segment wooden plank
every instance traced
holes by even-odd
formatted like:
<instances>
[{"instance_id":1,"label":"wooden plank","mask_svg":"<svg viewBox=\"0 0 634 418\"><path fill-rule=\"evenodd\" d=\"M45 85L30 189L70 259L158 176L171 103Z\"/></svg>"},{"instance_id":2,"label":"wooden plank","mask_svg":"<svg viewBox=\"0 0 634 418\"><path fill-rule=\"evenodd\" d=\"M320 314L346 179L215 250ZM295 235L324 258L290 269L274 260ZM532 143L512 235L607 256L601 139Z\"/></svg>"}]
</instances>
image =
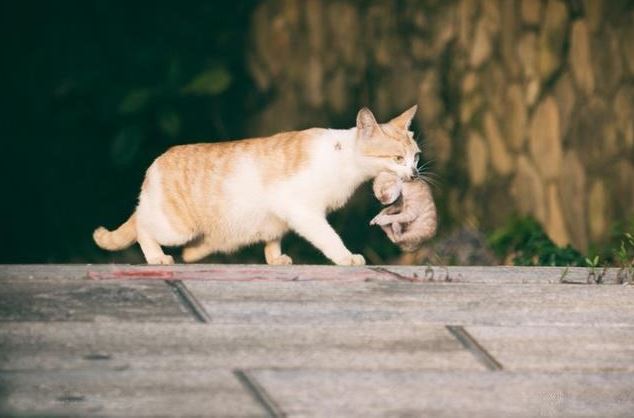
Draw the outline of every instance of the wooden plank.
<instances>
[{"instance_id":1,"label":"wooden plank","mask_svg":"<svg viewBox=\"0 0 634 418\"><path fill-rule=\"evenodd\" d=\"M304 370L257 370L250 373L272 397L281 410L289 416L316 417L433 416L449 417L464 416L474 417L543 416L631 416L634 409L634 399L631 395L634 374L555 374L492 372L363 372Z\"/></svg>"},{"instance_id":2,"label":"wooden plank","mask_svg":"<svg viewBox=\"0 0 634 418\"><path fill-rule=\"evenodd\" d=\"M116 281L90 281L57 279L53 280L31 279L5 279L0 282L2 289L0 296L0 321L139 321L172 322L193 322L194 318L181 304L173 291L169 289L165 283L158 281L133 281L128 282Z\"/></svg>"},{"instance_id":3,"label":"wooden plank","mask_svg":"<svg viewBox=\"0 0 634 418\"><path fill-rule=\"evenodd\" d=\"M373 324L308 326L298 325L229 325L125 323L91 323L4 323L0 335L0 370L108 370L131 369L137 370L226 368L307 367L331 369L390 370L484 370L467 350L442 327L403 324L399 327Z\"/></svg>"},{"instance_id":4,"label":"wooden plank","mask_svg":"<svg viewBox=\"0 0 634 418\"><path fill-rule=\"evenodd\" d=\"M467 331L508 370L536 371L540 370L557 371L571 370L605 372L634 372L634 327L585 327L468 327Z\"/></svg>"},{"instance_id":5,"label":"wooden plank","mask_svg":"<svg viewBox=\"0 0 634 418\"><path fill-rule=\"evenodd\" d=\"M93 372L87 371L27 372L0 372L0 385L3 389L3 400L0 404L0 415L81 416L225 416L229 417L266 416L265 412L244 389L230 370L202 369L194 371L134 371L130 370Z\"/></svg>"},{"instance_id":6,"label":"wooden plank","mask_svg":"<svg viewBox=\"0 0 634 418\"><path fill-rule=\"evenodd\" d=\"M582 267L536 267L502 266L384 266L390 271L406 277L412 277L420 281L427 282L477 283L490 284L598 284L621 284L633 278L617 268L599 268L594 270Z\"/></svg>"},{"instance_id":7,"label":"wooden plank","mask_svg":"<svg viewBox=\"0 0 634 418\"><path fill-rule=\"evenodd\" d=\"M634 286L498 285L454 283L416 284L401 282L328 283L316 282L221 283L206 281L187 281L186 285L202 305L215 323L238 323L357 324L365 322L377 322L399 324L476 325L549 325L634 326Z\"/></svg>"},{"instance_id":8,"label":"wooden plank","mask_svg":"<svg viewBox=\"0 0 634 418\"><path fill-rule=\"evenodd\" d=\"M244 281L360 281L371 280L427 282L518 284L526 283L555 284L562 282L583 284L593 283L600 274L601 281L606 284L621 283L628 278L623 275L619 276L619 268L598 269L593 276L590 268L534 267L520 267L498 266L491 267L469 266L376 266L350 267L302 265L284 266L248 265L179 264L171 266L128 265L120 264L103 264L101 265L0 265L0 281L8 279L43 279L47 280L64 279L134 279Z\"/></svg>"}]
</instances>

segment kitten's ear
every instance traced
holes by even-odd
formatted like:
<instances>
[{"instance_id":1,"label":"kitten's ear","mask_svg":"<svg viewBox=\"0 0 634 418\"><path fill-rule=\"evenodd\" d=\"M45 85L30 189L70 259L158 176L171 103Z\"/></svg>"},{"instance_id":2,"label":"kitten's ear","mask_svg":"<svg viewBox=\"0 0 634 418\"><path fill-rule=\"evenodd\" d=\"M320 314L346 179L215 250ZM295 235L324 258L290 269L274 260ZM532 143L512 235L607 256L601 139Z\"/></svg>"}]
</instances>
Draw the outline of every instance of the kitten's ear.
<instances>
[{"instance_id":1,"label":"kitten's ear","mask_svg":"<svg viewBox=\"0 0 634 418\"><path fill-rule=\"evenodd\" d=\"M408 130L410 126L412 120L417 110L417 105L414 105L400 115L391 120L389 123L398 128L404 130Z\"/></svg>"},{"instance_id":2,"label":"kitten's ear","mask_svg":"<svg viewBox=\"0 0 634 418\"><path fill-rule=\"evenodd\" d=\"M358 112L357 117L356 124L359 134L359 136L368 138L372 136L374 130L378 128L378 125L372 113L368 108L364 107Z\"/></svg>"}]
</instances>

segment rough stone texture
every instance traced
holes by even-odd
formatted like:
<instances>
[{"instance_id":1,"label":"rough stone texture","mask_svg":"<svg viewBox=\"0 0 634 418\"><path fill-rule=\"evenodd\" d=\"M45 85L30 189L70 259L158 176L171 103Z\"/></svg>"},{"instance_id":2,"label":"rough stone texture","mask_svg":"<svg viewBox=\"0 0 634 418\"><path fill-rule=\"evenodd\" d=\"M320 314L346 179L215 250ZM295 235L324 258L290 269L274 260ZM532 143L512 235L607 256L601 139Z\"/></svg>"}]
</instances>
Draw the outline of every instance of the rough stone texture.
<instances>
[{"instance_id":1,"label":"rough stone texture","mask_svg":"<svg viewBox=\"0 0 634 418\"><path fill-rule=\"evenodd\" d=\"M615 31L611 27L607 27L603 32L596 34L590 39L591 45L590 50L592 55L591 60L592 68L596 89L608 94L610 93L621 84L623 75L623 61L619 45L619 39Z\"/></svg>"},{"instance_id":2,"label":"rough stone texture","mask_svg":"<svg viewBox=\"0 0 634 418\"><path fill-rule=\"evenodd\" d=\"M613 175L616 180L613 186L614 192L619 198L615 201L614 205L618 212L618 216L625 216L634 206L634 193L632 193L632 186L634 183L634 165L631 161L625 160L620 160L615 166L615 171Z\"/></svg>"},{"instance_id":3,"label":"rough stone texture","mask_svg":"<svg viewBox=\"0 0 634 418\"><path fill-rule=\"evenodd\" d=\"M540 23L543 6L541 0L521 0L521 15L524 22L531 25L536 25Z\"/></svg>"},{"instance_id":4,"label":"rough stone texture","mask_svg":"<svg viewBox=\"0 0 634 418\"><path fill-rule=\"evenodd\" d=\"M532 79L538 76L537 53L537 36L532 32L528 32L523 35L518 44L518 56L522 66L523 75L527 79Z\"/></svg>"},{"instance_id":5,"label":"rough stone texture","mask_svg":"<svg viewBox=\"0 0 634 418\"><path fill-rule=\"evenodd\" d=\"M626 149L631 149L634 144L634 87L628 85L621 87L615 96L613 107L615 111L617 124L619 131Z\"/></svg>"},{"instance_id":6,"label":"rough stone texture","mask_svg":"<svg viewBox=\"0 0 634 418\"><path fill-rule=\"evenodd\" d=\"M575 80L580 90L587 94L591 94L594 88L594 75L593 70L589 36L587 24L583 21L578 21L573 24L572 29L570 55L569 59Z\"/></svg>"},{"instance_id":7,"label":"rough stone texture","mask_svg":"<svg viewBox=\"0 0 634 418\"><path fill-rule=\"evenodd\" d=\"M561 135L564 139L569 130L571 117L575 106L575 93L573 83L570 76L566 73L560 77L554 89L553 93L559 109Z\"/></svg>"},{"instance_id":8,"label":"rough stone texture","mask_svg":"<svg viewBox=\"0 0 634 418\"><path fill-rule=\"evenodd\" d=\"M631 42L631 39L634 39L634 26L631 25L634 20L634 18L630 18L629 25L625 27L621 33L620 44L626 65L629 71L630 76L634 75L634 43Z\"/></svg>"},{"instance_id":9,"label":"rough stone texture","mask_svg":"<svg viewBox=\"0 0 634 418\"><path fill-rule=\"evenodd\" d=\"M429 155L442 167L448 162L452 154L452 142L450 136L444 129L438 128L433 128L426 131L426 140L429 147Z\"/></svg>"},{"instance_id":10,"label":"rough stone texture","mask_svg":"<svg viewBox=\"0 0 634 418\"><path fill-rule=\"evenodd\" d=\"M475 37L470 57L470 65L475 68L479 68L490 56L492 51L491 40L491 36L484 20L482 18L476 26Z\"/></svg>"},{"instance_id":11,"label":"rough stone texture","mask_svg":"<svg viewBox=\"0 0 634 418\"><path fill-rule=\"evenodd\" d=\"M532 215L540 222L545 222L546 218L546 212L544 194L544 188L542 182L536 169L532 162L526 157L522 155L518 158L517 170L513 184L512 193L516 200L520 203L519 208L522 213Z\"/></svg>"},{"instance_id":12,"label":"rough stone texture","mask_svg":"<svg viewBox=\"0 0 634 418\"><path fill-rule=\"evenodd\" d=\"M605 187L602 181L597 180L592 184L588 198L588 211L590 235L591 239L595 240L599 240L606 231L607 226L606 201L607 197Z\"/></svg>"},{"instance_id":13,"label":"rough stone texture","mask_svg":"<svg viewBox=\"0 0 634 418\"><path fill-rule=\"evenodd\" d=\"M539 67L540 75L543 80L548 80L561 65L564 58L562 55L568 20L568 11L565 3L559 0L548 0L545 12L545 16L544 23L541 29L539 40Z\"/></svg>"},{"instance_id":14,"label":"rough stone texture","mask_svg":"<svg viewBox=\"0 0 634 418\"><path fill-rule=\"evenodd\" d=\"M487 175L488 155L486 144L482 138L478 133L474 132L468 137L467 148L469 175L472 183L476 186L481 185L485 180Z\"/></svg>"},{"instance_id":15,"label":"rough stone texture","mask_svg":"<svg viewBox=\"0 0 634 418\"><path fill-rule=\"evenodd\" d=\"M538 169L545 180L550 180L554 179L558 176L561 164L562 152L559 112L556 101L551 97L547 97L539 106L536 110L531 121L529 137L529 146L533 159L536 163Z\"/></svg>"},{"instance_id":16,"label":"rough stone texture","mask_svg":"<svg viewBox=\"0 0 634 418\"><path fill-rule=\"evenodd\" d=\"M519 19L516 5L514 1L504 1L499 5L502 9L502 24L500 38L500 50L503 63L512 79L518 76L520 70L516 53L516 45L518 34Z\"/></svg>"},{"instance_id":17,"label":"rough stone texture","mask_svg":"<svg viewBox=\"0 0 634 418\"><path fill-rule=\"evenodd\" d=\"M586 192L586 175L584 167L575 151L568 151L563 159L559 182L562 200L562 207L567 226L567 230L570 231L571 239L577 247L585 250L588 245L588 241L586 215L587 209L585 196Z\"/></svg>"},{"instance_id":18,"label":"rough stone texture","mask_svg":"<svg viewBox=\"0 0 634 418\"><path fill-rule=\"evenodd\" d=\"M438 73L434 71L428 71L423 75L419 87L418 85L419 95L419 104L421 109L420 114L422 117L422 121L425 126L436 123L443 111L443 104L440 97L439 89L441 84L439 78Z\"/></svg>"},{"instance_id":19,"label":"rough stone texture","mask_svg":"<svg viewBox=\"0 0 634 418\"><path fill-rule=\"evenodd\" d=\"M587 168L598 173L608 163L618 156L620 151L615 111L609 108L607 102L601 99L595 97L584 103L578 110L578 116L572 125L570 140L579 151L579 155Z\"/></svg>"},{"instance_id":20,"label":"rough stone texture","mask_svg":"<svg viewBox=\"0 0 634 418\"><path fill-rule=\"evenodd\" d=\"M490 111L484 116L484 123L485 133L489 147L492 165L496 172L502 175L507 175L513 170L513 160L506 147L494 116Z\"/></svg>"},{"instance_id":21,"label":"rough stone texture","mask_svg":"<svg viewBox=\"0 0 634 418\"><path fill-rule=\"evenodd\" d=\"M583 0L583 5L585 13L589 28L592 32L596 32L600 29L603 22L603 16L605 8L605 0Z\"/></svg>"},{"instance_id":22,"label":"rough stone texture","mask_svg":"<svg viewBox=\"0 0 634 418\"><path fill-rule=\"evenodd\" d=\"M527 119L528 121L527 108L522 90L518 85L514 84L507 89L506 104L502 117L506 121L504 132L511 148L516 151L520 150L525 142L527 134Z\"/></svg>"},{"instance_id":23,"label":"rough stone texture","mask_svg":"<svg viewBox=\"0 0 634 418\"><path fill-rule=\"evenodd\" d=\"M550 184L547 189L546 197L547 207L547 220L545 224L545 229L548 234L555 243L561 246L568 244L570 240L567 230L560 202L560 195L557 184Z\"/></svg>"},{"instance_id":24,"label":"rough stone texture","mask_svg":"<svg viewBox=\"0 0 634 418\"><path fill-rule=\"evenodd\" d=\"M434 168L441 179L457 172L467 175L466 181L444 183L437 196L448 204L440 216L461 223L467 220L482 225L502 225L506 219L467 189L475 184L490 196L512 196L508 213L518 211L537 214L547 223L554 200L547 197L555 184L567 233L573 246L583 249L589 247L590 216L586 213L591 185L599 178L605 183L605 207L619 217L606 223L634 216L634 205L628 205L613 185L622 183L618 176L634 162L634 14L628 1L584 0L482 0L377 2L264 0L256 8L251 21L247 64L265 104L247 123L254 136L311 126L353 125L357 110L368 105L382 122L417 102L419 106L415 128L423 128L428 144L423 158L434 158ZM518 182L542 194L516 193ZM609 224L601 235L592 235L592 241L608 238ZM563 242L561 230L550 225L548 231L560 231L557 240ZM523 164L514 163L523 155Z\"/></svg>"}]
</instances>

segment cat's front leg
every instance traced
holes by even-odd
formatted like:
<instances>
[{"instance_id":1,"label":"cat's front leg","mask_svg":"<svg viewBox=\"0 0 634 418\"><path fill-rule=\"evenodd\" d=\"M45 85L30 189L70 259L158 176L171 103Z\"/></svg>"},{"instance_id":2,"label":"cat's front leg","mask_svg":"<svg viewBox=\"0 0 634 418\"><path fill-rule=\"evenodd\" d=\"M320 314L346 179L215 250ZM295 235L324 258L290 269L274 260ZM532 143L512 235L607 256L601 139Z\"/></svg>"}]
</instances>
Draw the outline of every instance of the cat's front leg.
<instances>
[{"instance_id":1,"label":"cat's front leg","mask_svg":"<svg viewBox=\"0 0 634 418\"><path fill-rule=\"evenodd\" d=\"M326 219L324 214L314 212L313 210L299 207L300 208L285 208L278 216L286 221L293 230L306 239L337 265L365 265L365 258L359 254L353 254L346 248L341 239L336 232L329 224Z\"/></svg>"},{"instance_id":2,"label":"cat's front leg","mask_svg":"<svg viewBox=\"0 0 634 418\"><path fill-rule=\"evenodd\" d=\"M290 265L293 263L291 258L287 255L282 253L281 248L281 239L271 241L267 242L264 249L266 262L270 265Z\"/></svg>"}]
</instances>

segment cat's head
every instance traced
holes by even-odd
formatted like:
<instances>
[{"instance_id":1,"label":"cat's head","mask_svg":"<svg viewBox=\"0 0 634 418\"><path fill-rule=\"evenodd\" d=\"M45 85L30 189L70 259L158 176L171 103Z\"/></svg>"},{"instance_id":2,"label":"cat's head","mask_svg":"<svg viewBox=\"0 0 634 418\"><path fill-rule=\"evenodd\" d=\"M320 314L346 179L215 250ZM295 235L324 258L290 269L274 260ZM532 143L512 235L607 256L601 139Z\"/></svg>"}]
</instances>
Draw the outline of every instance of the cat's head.
<instances>
[{"instance_id":1,"label":"cat's head","mask_svg":"<svg viewBox=\"0 0 634 418\"><path fill-rule=\"evenodd\" d=\"M413 133L408 129L418 106L414 106L388 122L383 124L378 124L371 111L366 108L361 109L357 116L357 148L360 155L374 176L382 171L392 172L402 179L406 180L415 177L421 149L413 138Z\"/></svg>"},{"instance_id":2,"label":"cat's head","mask_svg":"<svg viewBox=\"0 0 634 418\"><path fill-rule=\"evenodd\" d=\"M388 205L393 203L398 199L402 192L403 183L399 177L391 173L382 172L377 176L375 178L373 184L373 191L377 199L384 205Z\"/></svg>"}]
</instances>

